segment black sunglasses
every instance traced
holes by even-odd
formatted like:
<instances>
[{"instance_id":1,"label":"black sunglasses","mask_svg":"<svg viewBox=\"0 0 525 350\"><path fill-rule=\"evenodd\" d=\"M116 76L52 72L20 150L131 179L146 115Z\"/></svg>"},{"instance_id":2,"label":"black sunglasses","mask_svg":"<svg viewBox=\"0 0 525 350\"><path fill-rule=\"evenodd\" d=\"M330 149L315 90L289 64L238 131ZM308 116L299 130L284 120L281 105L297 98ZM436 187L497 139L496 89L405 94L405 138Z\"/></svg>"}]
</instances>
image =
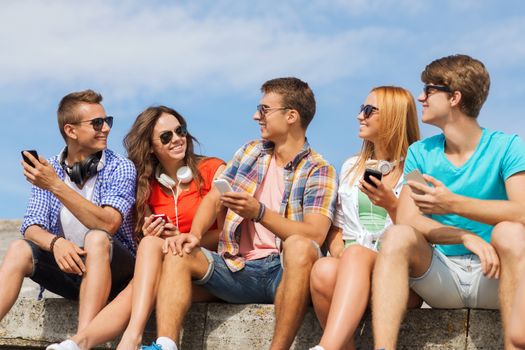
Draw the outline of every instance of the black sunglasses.
<instances>
[{"instance_id":1,"label":"black sunglasses","mask_svg":"<svg viewBox=\"0 0 525 350\"><path fill-rule=\"evenodd\" d=\"M292 108L284 107L267 107L269 106L259 104L256 108L259 113L262 116L260 117L264 117L272 111L285 110L291 109Z\"/></svg>"},{"instance_id":2,"label":"black sunglasses","mask_svg":"<svg viewBox=\"0 0 525 350\"><path fill-rule=\"evenodd\" d=\"M376 107L368 104L366 105L361 105L360 108L359 114L363 113L365 119L371 118L370 117L374 111L378 111L380 110Z\"/></svg>"},{"instance_id":3,"label":"black sunglasses","mask_svg":"<svg viewBox=\"0 0 525 350\"><path fill-rule=\"evenodd\" d=\"M90 123L95 131L101 131L105 122L108 126L110 128L112 127L113 123L113 116L108 116L104 117L100 117L89 120L81 121L73 123L67 123L73 125L77 124L86 123Z\"/></svg>"},{"instance_id":4,"label":"black sunglasses","mask_svg":"<svg viewBox=\"0 0 525 350\"><path fill-rule=\"evenodd\" d=\"M425 96L427 97L437 91L447 92L448 93L452 93L452 91L449 87L444 85L440 85L426 84L423 89Z\"/></svg>"},{"instance_id":5,"label":"black sunglasses","mask_svg":"<svg viewBox=\"0 0 525 350\"><path fill-rule=\"evenodd\" d=\"M173 138L174 134L175 133L178 137L183 138L181 137L186 137L188 133L187 130L186 126L182 125L181 125L176 128L174 132L170 130L171 131L165 131L160 134L159 137L160 140L163 145L170 143Z\"/></svg>"}]
</instances>

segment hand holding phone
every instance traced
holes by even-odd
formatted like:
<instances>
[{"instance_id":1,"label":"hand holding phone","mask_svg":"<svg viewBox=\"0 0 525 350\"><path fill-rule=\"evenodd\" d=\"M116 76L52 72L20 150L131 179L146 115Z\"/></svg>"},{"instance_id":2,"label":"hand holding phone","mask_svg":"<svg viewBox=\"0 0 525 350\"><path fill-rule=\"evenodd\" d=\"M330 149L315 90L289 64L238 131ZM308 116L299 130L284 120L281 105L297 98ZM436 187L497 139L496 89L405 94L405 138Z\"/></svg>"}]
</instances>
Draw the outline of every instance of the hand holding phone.
<instances>
[{"instance_id":1,"label":"hand holding phone","mask_svg":"<svg viewBox=\"0 0 525 350\"><path fill-rule=\"evenodd\" d=\"M39 158L38 154L36 150L25 150L20 152L25 163L26 163L32 167L36 167L35 166L31 160L24 154L24 152L28 152L29 153L35 158L38 160Z\"/></svg>"},{"instance_id":2,"label":"hand holding phone","mask_svg":"<svg viewBox=\"0 0 525 350\"><path fill-rule=\"evenodd\" d=\"M371 180L371 177L374 177L380 181L381 181L383 174L379 171L374 169L366 168L364 174L363 180L366 182L377 189L377 185Z\"/></svg>"},{"instance_id":3,"label":"hand holding phone","mask_svg":"<svg viewBox=\"0 0 525 350\"><path fill-rule=\"evenodd\" d=\"M428 186L428 184L423 177L421 173L418 169L416 169L411 172L407 174L405 178L406 178L407 181L412 181ZM411 186L412 191L417 194L423 194L425 193Z\"/></svg>"},{"instance_id":4,"label":"hand holding phone","mask_svg":"<svg viewBox=\"0 0 525 350\"><path fill-rule=\"evenodd\" d=\"M227 192L233 192L233 191L230 185L227 180L221 179L216 179L218 180L214 180L213 185L218 189L221 194L222 195Z\"/></svg>"}]
</instances>

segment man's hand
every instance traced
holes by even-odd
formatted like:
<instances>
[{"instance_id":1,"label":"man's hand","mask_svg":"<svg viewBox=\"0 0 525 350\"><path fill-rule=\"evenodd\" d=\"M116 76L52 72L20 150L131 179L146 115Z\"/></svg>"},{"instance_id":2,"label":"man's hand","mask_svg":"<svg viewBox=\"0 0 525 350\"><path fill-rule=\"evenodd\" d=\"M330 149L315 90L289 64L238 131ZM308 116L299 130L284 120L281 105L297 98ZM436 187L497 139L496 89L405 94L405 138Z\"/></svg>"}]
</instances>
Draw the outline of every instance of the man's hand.
<instances>
[{"instance_id":1,"label":"man's hand","mask_svg":"<svg viewBox=\"0 0 525 350\"><path fill-rule=\"evenodd\" d=\"M462 238L464 246L473 253L477 255L480 259L483 274L488 278L494 278L498 279L500 274L500 263L499 258L494 247L485 241L480 237L474 234L464 234Z\"/></svg>"},{"instance_id":2,"label":"man's hand","mask_svg":"<svg viewBox=\"0 0 525 350\"><path fill-rule=\"evenodd\" d=\"M172 254L175 255L177 254L182 257L184 253L190 254L192 250L200 244L200 240L197 237L190 233L186 234L181 234L171 237L166 238L163 245L163 251L166 255L171 249Z\"/></svg>"},{"instance_id":3,"label":"man's hand","mask_svg":"<svg viewBox=\"0 0 525 350\"><path fill-rule=\"evenodd\" d=\"M452 213L452 207L456 195L449 190L443 183L429 175L423 175L425 180L433 185L434 187L424 185L414 181L409 180L407 183L413 190L411 196L415 203L423 214L430 214L443 215Z\"/></svg>"},{"instance_id":4,"label":"man's hand","mask_svg":"<svg viewBox=\"0 0 525 350\"><path fill-rule=\"evenodd\" d=\"M226 207L232 210L236 213L244 218L249 219L253 219L257 217L259 211L260 203L252 196L247 193L243 192L225 192L221 197L221 204Z\"/></svg>"},{"instance_id":5,"label":"man's hand","mask_svg":"<svg viewBox=\"0 0 525 350\"><path fill-rule=\"evenodd\" d=\"M377 187L371 185L362 179L360 181L359 188L363 193L367 195L371 202L375 205L388 209L395 205L397 198L390 187L374 177L370 175L370 178Z\"/></svg>"},{"instance_id":6,"label":"man's hand","mask_svg":"<svg viewBox=\"0 0 525 350\"><path fill-rule=\"evenodd\" d=\"M20 161L24 169L23 173L27 180L32 184L42 189L47 190L51 190L58 183L62 181L58 176L55 171L51 164L45 159L41 157L38 159L28 152L23 152L27 157L35 166L33 167L23 161Z\"/></svg>"},{"instance_id":7,"label":"man's hand","mask_svg":"<svg viewBox=\"0 0 525 350\"><path fill-rule=\"evenodd\" d=\"M55 242L53 250L53 254L56 261L58 265L61 270L67 273L75 274L81 276L86 272L86 268L80 256L84 256L86 254L84 250L79 247L75 244L69 241L64 238L60 238Z\"/></svg>"}]
</instances>

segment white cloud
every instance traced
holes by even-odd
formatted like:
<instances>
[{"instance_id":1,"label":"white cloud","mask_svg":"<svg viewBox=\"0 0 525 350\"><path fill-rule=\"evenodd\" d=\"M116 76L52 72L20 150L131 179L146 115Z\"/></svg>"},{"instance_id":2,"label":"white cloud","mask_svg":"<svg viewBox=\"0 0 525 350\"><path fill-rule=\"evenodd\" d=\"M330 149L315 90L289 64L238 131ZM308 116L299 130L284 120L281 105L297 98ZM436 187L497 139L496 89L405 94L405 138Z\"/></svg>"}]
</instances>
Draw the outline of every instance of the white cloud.
<instances>
[{"instance_id":1,"label":"white cloud","mask_svg":"<svg viewBox=\"0 0 525 350\"><path fill-rule=\"evenodd\" d=\"M213 16L197 16L192 5L165 5L152 8L137 2L123 10L121 2L64 2L60 1L42 2L17 1L8 3L0 14L0 44L9 54L0 56L0 85L16 85L20 86L37 81L50 81L63 84L73 81L95 81L122 91L145 89L160 90L170 87L184 88L190 86L225 86L239 89L276 75L295 74L321 82L349 76L363 67L379 51L373 43L386 36L403 37L403 31L371 26L334 33L308 33L295 22L292 26L282 17L275 18L269 13L259 16L246 16L232 17L212 11ZM358 50L367 44L370 50Z\"/></svg>"}]
</instances>

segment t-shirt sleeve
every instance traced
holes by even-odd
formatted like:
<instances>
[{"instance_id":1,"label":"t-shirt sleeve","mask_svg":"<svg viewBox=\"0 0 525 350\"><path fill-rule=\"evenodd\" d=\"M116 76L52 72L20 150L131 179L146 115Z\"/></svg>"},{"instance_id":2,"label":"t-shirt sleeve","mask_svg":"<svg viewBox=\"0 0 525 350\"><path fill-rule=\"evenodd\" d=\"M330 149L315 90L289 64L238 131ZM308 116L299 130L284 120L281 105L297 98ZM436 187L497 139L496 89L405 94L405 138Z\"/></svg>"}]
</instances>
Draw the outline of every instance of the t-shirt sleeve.
<instances>
[{"instance_id":1,"label":"t-shirt sleeve","mask_svg":"<svg viewBox=\"0 0 525 350\"><path fill-rule=\"evenodd\" d=\"M336 199L337 199L337 190L338 186L337 181L337 174L333 166L329 165L319 167L311 173L306 182L305 193L303 203L303 214L309 214L318 213L326 216L332 220L334 216Z\"/></svg>"},{"instance_id":2,"label":"t-shirt sleeve","mask_svg":"<svg viewBox=\"0 0 525 350\"><path fill-rule=\"evenodd\" d=\"M111 206L120 212L123 218L125 218L134 205L135 201L136 174L136 170L132 162L124 158L118 165L105 181L107 181L106 185L101 193L101 199L100 206Z\"/></svg>"},{"instance_id":3,"label":"t-shirt sleeve","mask_svg":"<svg viewBox=\"0 0 525 350\"><path fill-rule=\"evenodd\" d=\"M514 134L505 153L502 166L503 178L506 180L511 176L519 172L525 171L525 145L521 138Z\"/></svg>"}]
</instances>

